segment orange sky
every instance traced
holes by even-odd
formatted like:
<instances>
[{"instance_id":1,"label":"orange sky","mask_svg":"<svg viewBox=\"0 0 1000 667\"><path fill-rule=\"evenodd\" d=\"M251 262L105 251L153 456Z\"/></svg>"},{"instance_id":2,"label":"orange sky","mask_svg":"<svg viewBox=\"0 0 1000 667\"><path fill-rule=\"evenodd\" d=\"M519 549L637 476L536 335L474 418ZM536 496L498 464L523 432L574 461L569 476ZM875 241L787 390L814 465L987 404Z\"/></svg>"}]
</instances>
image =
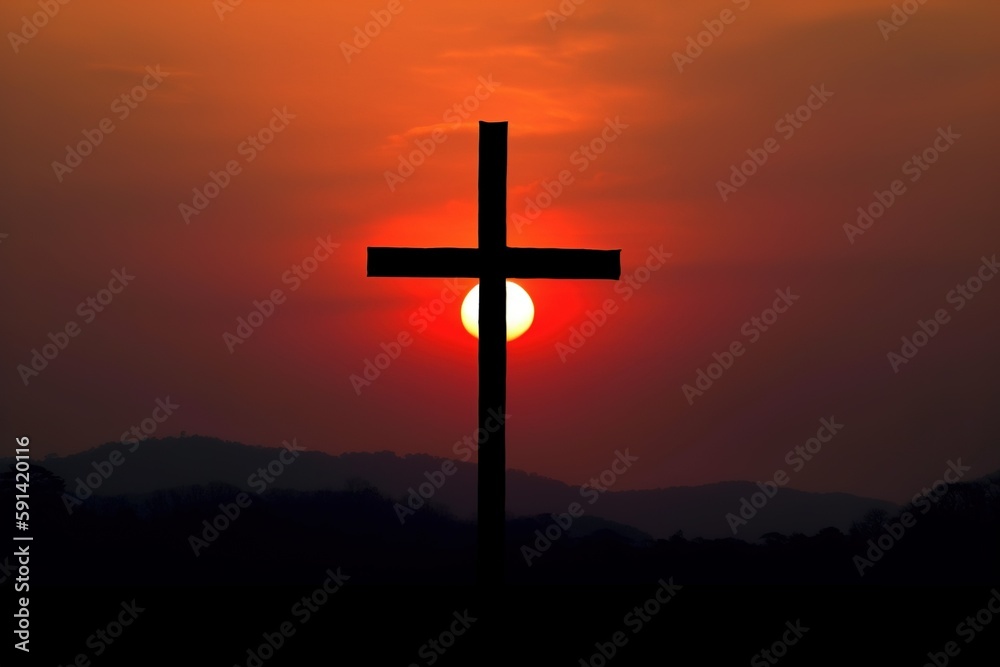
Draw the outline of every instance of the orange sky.
<instances>
[{"instance_id":1,"label":"orange sky","mask_svg":"<svg viewBox=\"0 0 1000 667\"><path fill-rule=\"evenodd\" d=\"M997 6L973 1L926 3L896 31L884 32L893 8L889 2L585 2L562 21L552 19L558 2L245 2L222 13L212 1L67 3L35 34L22 23L39 5L17 0L0 9L8 46L2 58L3 187L4 421L13 433L31 435L36 453L69 453L117 438L167 396L181 405L156 434L203 433L260 445L290 438L327 452L384 450L452 455L452 444L475 429L475 341L461 329L457 302L421 331L410 316L442 293L442 280L365 279L367 245L474 245L477 120L510 121L508 212L520 214L565 169L573 180L530 224L509 227L510 245L621 248L624 274L631 277L656 247L672 255L629 299L611 282L524 281L537 309L535 326L509 348L508 462L515 467L579 484L607 467L618 448L628 447L641 459L622 489L769 477L831 414L847 426L791 484L903 500L939 476L949 458L961 457L982 475L1000 468L995 388L1000 280L957 311L946 295L1000 248L995 184L998 147ZM940 307L952 318L914 359L894 373L886 356ZM747 349L706 394L689 403L681 389L735 340ZM250 338L230 352L222 337L276 288L287 298ZM404 331L415 341L359 396L349 378ZM906 189L884 215L851 243L843 228L898 178ZM555 347L609 298L618 308L577 353L561 359ZM81 330L45 369L24 382L18 368L72 320ZM787 287L801 298L752 344L740 328ZM723 202L718 184L771 137L779 148ZM89 322L77 309L123 267L137 277ZM295 291L282 275L316 249L318 236L339 245ZM960 136L914 181L903 166L949 127ZM229 162L229 184L195 216L180 210ZM435 147L413 174L390 189L385 174L420 145ZM792 131L776 123L808 101L815 86L833 94ZM678 72L678 58L707 22L724 28ZM102 140L71 172L54 166L88 135ZM344 49L374 13L388 23L361 49ZM580 149L600 136L609 119L620 127L614 141L591 160ZM271 122L275 111L286 110L271 144L244 144ZM133 109L118 98L147 81ZM478 106L461 119L454 105Z\"/></svg>"}]
</instances>

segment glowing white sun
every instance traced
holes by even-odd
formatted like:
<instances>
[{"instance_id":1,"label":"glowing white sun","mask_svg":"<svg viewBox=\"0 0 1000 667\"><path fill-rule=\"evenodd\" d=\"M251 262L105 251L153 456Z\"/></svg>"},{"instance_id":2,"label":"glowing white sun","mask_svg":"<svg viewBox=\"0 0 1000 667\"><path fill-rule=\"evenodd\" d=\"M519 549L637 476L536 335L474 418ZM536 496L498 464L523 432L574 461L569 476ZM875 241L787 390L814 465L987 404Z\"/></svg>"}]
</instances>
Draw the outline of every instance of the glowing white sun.
<instances>
[{"instance_id":1,"label":"glowing white sun","mask_svg":"<svg viewBox=\"0 0 1000 667\"><path fill-rule=\"evenodd\" d=\"M532 324L534 317L534 308L532 300L526 291L520 286L510 281L506 281L506 324L508 341L515 339L525 333ZM463 302L461 309L461 318L464 326L469 333L478 338L479 334L479 286L478 284L469 291Z\"/></svg>"}]
</instances>

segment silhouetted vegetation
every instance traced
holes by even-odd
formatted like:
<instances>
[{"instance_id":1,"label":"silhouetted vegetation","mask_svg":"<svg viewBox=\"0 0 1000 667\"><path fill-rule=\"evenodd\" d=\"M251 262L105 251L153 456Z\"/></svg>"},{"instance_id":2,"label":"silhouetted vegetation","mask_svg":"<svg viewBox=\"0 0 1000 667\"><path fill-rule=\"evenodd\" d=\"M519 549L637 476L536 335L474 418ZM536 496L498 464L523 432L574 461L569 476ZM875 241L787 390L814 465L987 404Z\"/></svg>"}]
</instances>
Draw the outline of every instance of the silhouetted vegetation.
<instances>
[{"instance_id":1,"label":"silhouetted vegetation","mask_svg":"<svg viewBox=\"0 0 1000 667\"><path fill-rule=\"evenodd\" d=\"M400 523L390 499L359 480L349 490L308 492L275 490L246 495L252 500L235 518L216 519L221 528L215 538L205 524L232 511L241 489L227 485L191 486L133 496L93 497L68 515L61 499L66 484L41 466L32 466L31 498L33 533L39 546L35 572L38 583L61 585L282 584L314 582L328 568L342 567L355 583L453 583L474 581L475 525L426 506ZM673 576L677 582L723 584L953 584L996 583L1000 576L1000 473L979 481L956 484L925 513L911 506L892 516L878 509L845 533L832 527L811 536L768 533L755 544L736 539L687 539L679 532L668 539L654 540L631 528L584 516L565 532L560 531L544 550L538 536L554 523L550 515L508 521L507 577L513 583L642 583ZM860 576L854 557L863 557L891 527L898 533L899 516L908 510L916 519ZM11 474L2 475L2 504L11 507L14 490ZM524 544L538 551L529 568L521 551ZM205 542L192 547L192 536Z\"/></svg>"}]
</instances>

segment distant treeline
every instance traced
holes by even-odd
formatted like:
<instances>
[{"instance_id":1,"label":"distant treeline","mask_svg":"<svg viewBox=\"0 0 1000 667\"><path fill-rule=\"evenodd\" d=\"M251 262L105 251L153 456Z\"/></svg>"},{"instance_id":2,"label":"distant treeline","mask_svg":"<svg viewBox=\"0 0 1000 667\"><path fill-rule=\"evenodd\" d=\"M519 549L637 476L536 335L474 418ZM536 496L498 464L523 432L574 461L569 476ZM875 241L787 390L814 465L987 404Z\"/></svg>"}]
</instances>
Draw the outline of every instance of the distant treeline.
<instances>
[{"instance_id":1,"label":"distant treeline","mask_svg":"<svg viewBox=\"0 0 1000 667\"><path fill-rule=\"evenodd\" d=\"M32 566L36 582L54 585L305 584L320 580L328 568L340 568L355 583L463 583L475 580L475 526L426 506L401 524L393 508L394 501L361 481L346 491L269 491L257 496L226 485L186 487L131 497L92 497L69 514L63 504L64 481L37 465L32 468L31 500L33 533L41 548ZM893 516L875 510L845 533L831 527L812 536L767 534L762 542L752 544L737 539L689 540L679 533L666 540L637 539L636 534L605 528L587 532L554 528L551 515L508 521L508 581L522 583L645 583L668 576L687 584L859 584L950 585L1000 582L1000 477L999 473L982 481L955 484L935 504L910 505ZM3 507L13 505L13 475L7 471L0 480Z\"/></svg>"}]
</instances>

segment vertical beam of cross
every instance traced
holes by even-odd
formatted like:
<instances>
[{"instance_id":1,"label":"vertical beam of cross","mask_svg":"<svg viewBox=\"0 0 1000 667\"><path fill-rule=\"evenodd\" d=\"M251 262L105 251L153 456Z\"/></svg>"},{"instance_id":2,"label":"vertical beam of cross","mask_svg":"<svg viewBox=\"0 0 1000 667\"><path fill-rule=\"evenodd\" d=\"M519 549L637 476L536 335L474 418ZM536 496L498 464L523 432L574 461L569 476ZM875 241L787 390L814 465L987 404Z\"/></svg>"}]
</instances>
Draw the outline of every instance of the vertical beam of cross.
<instances>
[{"instance_id":1,"label":"vertical beam of cross","mask_svg":"<svg viewBox=\"0 0 1000 667\"><path fill-rule=\"evenodd\" d=\"M505 438L505 418L493 432L486 426L491 414L504 416L506 403L506 278L504 270L504 255L506 251L506 196L508 127L506 123L480 123L478 193L478 237L481 256L479 310L479 428L487 435L478 452L479 469L477 530L479 546L477 563L480 583L500 585L503 581L506 473Z\"/></svg>"}]
</instances>

